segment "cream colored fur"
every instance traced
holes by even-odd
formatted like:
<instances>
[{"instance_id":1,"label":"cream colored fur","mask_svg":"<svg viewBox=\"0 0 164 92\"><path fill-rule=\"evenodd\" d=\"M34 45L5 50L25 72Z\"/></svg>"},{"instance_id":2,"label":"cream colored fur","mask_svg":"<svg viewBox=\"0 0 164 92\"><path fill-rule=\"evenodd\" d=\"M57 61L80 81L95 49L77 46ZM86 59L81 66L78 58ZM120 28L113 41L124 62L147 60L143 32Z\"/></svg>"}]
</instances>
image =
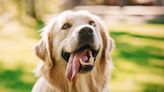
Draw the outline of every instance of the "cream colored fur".
<instances>
[{"instance_id":1,"label":"cream colored fur","mask_svg":"<svg viewBox=\"0 0 164 92\"><path fill-rule=\"evenodd\" d=\"M73 11L68 11L61 14L55 18L51 20L43 30L42 34L42 38L39 43L35 46L35 50L36 54L42 61L38 68L37 69L37 73L41 73L39 78L33 87L32 92L109 92L109 81L110 69L112 66L112 64L110 56L111 49L113 44L108 32L100 18L95 15L89 13L85 11L71 12ZM62 26L64 22L70 22L74 24L75 26L71 29L78 31L78 27L79 28L83 26L88 26L87 21L91 19L95 21L97 26L96 28L93 28L95 32L94 35L96 40L95 44L95 48L98 48L98 45L100 45L100 50L98 54L94 68L92 71L87 73L83 74L78 73L75 80L71 82L66 78L66 68L67 64L61 56L61 52L62 48L64 48L68 51L72 51L76 48L77 44L76 32L65 30L61 30L61 24Z\"/></svg>"}]
</instances>

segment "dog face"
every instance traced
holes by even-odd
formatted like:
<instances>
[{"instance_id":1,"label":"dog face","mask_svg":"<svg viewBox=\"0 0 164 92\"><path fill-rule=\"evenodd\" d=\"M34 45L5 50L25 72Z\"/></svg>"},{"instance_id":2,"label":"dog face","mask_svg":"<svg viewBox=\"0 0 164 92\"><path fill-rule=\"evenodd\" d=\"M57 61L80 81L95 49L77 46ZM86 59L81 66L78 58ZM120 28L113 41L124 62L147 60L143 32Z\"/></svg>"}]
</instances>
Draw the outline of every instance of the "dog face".
<instances>
[{"instance_id":1,"label":"dog face","mask_svg":"<svg viewBox=\"0 0 164 92\"><path fill-rule=\"evenodd\" d=\"M89 13L85 11L74 12L70 11L65 11L67 12L62 13L51 21L43 30L42 34L42 38L41 40L35 48L35 51L37 55L38 56L43 60L48 67L58 66L62 66L63 65L66 71L66 75L67 77L70 81L74 79L77 73L84 73L89 72L94 69L94 68L97 64L98 67L98 63L104 54L104 58L108 57L107 54L111 47L111 43L108 35L104 28L101 20L96 16Z\"/></svg>"}]
</instances>

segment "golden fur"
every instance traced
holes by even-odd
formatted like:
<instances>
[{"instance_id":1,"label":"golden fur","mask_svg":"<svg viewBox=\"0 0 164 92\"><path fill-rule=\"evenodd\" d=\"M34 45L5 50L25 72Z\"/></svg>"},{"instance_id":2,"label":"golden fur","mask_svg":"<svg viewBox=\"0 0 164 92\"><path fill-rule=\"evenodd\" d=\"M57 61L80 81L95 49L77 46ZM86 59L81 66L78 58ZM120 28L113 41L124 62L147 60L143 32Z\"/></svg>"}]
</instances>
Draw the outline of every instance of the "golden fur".
<instances>
[{"instance_id":1,"label":"golden fur","mask_svg":"<svg viewBox=\"0 0 164 92\"><path fill-rule=\"evenodd\" d=\"M51 21L43 30L42 34L42 38L39 43L35 46L35 52L38 57L43 61L39 67L37 73L40 72L40 77L33 87L32 92L109 92L109 85L108 87L109 81L109 74L111 62L110 53L112 46L113 45L112 40L108 34L108 32L103 23L98 17L94 15L84 11L73 12L71 11L67 11L52 20ZM61 53L61 47L68 46L67 49L71 51L76 45L75 41L69 42L70 40L66 37L69 35L73 35L73 33L67 32L62 32L56 33L59 31L61 31L59 27L59 22L63 23L65 16L67 18L72 17L67 21L77 20L78 18L78 22L75 22L81 25L85 23L81 21L83 21L87 20L90 18L96 22L98 26L96 30L98 30L95 34L99 35L98 36L98 37L94 39L98 39L98 44L100 44L100 50L98 54L94 68L91 72L83 74L77 74L76 78L75 80L71 82L66 78L66 73L65 75L67 63L62 59L60 55ZM74 14L78 14L75 17ZM84 19L80 20L80 18ZM67 45L71 45L70 47ZM76 29L76 24L75 27Z\"/></svg>"}]
</instances>

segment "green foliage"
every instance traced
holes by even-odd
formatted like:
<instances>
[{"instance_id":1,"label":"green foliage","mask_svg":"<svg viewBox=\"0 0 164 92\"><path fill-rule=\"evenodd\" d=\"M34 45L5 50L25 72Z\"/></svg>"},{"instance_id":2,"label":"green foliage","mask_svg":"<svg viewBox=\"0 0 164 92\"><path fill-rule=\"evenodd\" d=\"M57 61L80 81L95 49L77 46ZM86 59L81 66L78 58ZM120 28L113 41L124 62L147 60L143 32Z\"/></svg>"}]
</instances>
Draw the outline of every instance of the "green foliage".
<instances>
[{"instance_id":1,"label":"green foliage","mask_svg":"<svg viewBox=\"0 0 164 92\"><path fill-rule=\"evenodd\" d=\"M39 31L42 27L43 29L44 23L44 22L40 20L38 20L37 23L37 28Z\"/></svg>"}]
</instances>

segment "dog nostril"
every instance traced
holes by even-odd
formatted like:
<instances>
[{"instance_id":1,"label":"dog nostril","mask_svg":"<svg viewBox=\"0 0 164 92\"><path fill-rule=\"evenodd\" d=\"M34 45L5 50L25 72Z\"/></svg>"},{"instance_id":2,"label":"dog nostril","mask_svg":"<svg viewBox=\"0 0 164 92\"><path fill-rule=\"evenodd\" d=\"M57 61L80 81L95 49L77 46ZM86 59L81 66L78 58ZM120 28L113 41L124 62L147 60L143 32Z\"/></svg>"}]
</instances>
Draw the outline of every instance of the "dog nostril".
<instances>
[{"instance_id":1,"label":"dog nostril","mask_svg":"<svg viewBox=\"0 0 164 92\"><path fill-rule=\"evenodd\" d=\"M92 28L91 30L87 30L90 31L88 32L92 34L93 32Z\"/></svg>"}]
</instances>

